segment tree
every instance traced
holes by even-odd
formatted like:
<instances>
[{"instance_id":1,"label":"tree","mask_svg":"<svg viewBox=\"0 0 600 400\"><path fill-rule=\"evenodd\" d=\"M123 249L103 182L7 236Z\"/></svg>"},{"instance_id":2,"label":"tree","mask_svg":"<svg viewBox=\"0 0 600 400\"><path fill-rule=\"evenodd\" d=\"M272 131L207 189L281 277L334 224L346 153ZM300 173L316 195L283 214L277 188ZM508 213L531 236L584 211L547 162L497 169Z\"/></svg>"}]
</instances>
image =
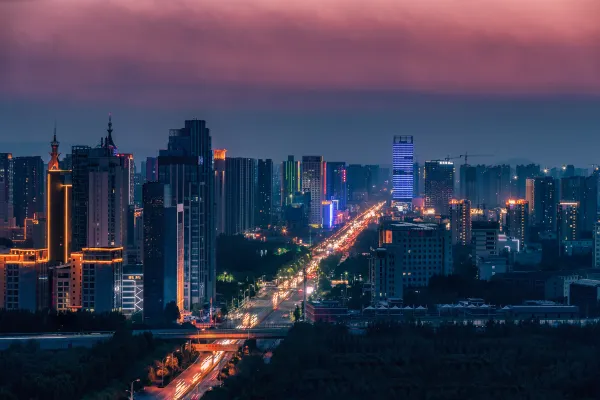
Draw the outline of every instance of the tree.
<instances>
[{"instance_id":1,"label":"tree","mask_svg":"<svg viewBox=\"0 0 600 400\"><path fill-rule=\"evenodd\" d=\"M301 318L301 310L299 306L297 304L293 313L293 317L295 322L299 321Z\"/></svg>"},{"instance_id":2,"label":"tree","mask_svg":"<svg viewBox=\"0 0 600 400\"><path fill-rule=\"evenodd\" d=\"M178 307L174 301L167 303L165 307L164 312L165 321L168 323L172 323L180 319L181 315Z\"/></svg>"}]
</instances>

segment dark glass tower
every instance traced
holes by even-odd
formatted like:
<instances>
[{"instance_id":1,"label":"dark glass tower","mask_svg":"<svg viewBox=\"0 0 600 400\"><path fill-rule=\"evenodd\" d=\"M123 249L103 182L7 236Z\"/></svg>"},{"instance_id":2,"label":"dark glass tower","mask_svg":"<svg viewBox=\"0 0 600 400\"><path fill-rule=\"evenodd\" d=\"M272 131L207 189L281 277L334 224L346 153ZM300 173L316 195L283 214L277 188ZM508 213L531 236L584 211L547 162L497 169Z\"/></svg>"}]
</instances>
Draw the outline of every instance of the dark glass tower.
<instances>
[{"instance_id":1,"label":"dark glass tower","mask_svg":"<svg viewBox=\"0 0 600 400\"><path fill-rule=\"evenodd\" d=\"M214 181L211 136L204 120L186 120L184 128L170 130L168 150L161 150L158 158L159 182L171 185L172 204L183 204L184 220L184 256L185 308L188 309L197 304L201 305L215 298L215 242Z\"/></svg>"},{"instance_id":2,"label":"dark glass tower","mask_svg":"<svg viewBox=\"0 0 600 400\"><path fill-rule=\"evenodd\" d=\"M257 180L256 203L256 214L255 221L256 225L262 228L266 228L272 224L273 190L273 163L271 159L260 160L259 158L257 166Z\"/></svg>"},{"instance_id":3,"label":"dark glass tower","mask_svg":"<svg viewBox=\"0 0 600 400\"><path fill-rule=\"evenodd\" d=\"M255 228L255 211L256 201L257 171L256 160L251 158L226 158L226 177L227 175L225 194L226 192L226 225L225 230L227 234L231 235L240 234L248 230Z\"/></svg>"},{"instance_id":4,"label":"dark glass tower","mask_svg":"<svg viewBox=\"0 0 600 400\"><path fill-rule=\"evenodd\" d=\"M424 186L425 200L425 207L435 209L436 213L445 216L449 216L449 205L450 201L453 197L454 177L454 164L449 161L427 161L425 164L425 182Z\"/></svg>"},{"instance_id":5,"label":"dark glass tower","mask_svg":"<svg viewBox=\"0 0 600 400\"><path fill-rule=\"evenodd\" d=\"M14 215L17 226L24 226L25 219L33 218L35 214L44 211L44 163L41 157L36 156L30 157L18 157L14 158L14 179L13 177L14 189L13 197L14 203Z\"/></svg>"},{"instance_id":6,"label":"dark glass tower","mask_svg":"<svg viewBox=\"0 0 600 400\"><path fill-rule=\"evenodd\" d=\"M294 156L289 155L287 160L282 163L281 195L281 204L283 208L292 204L292 199L295 193L299 192L301 188L300 165L300 161L294 161Z\"/></svg>"},{"instance_id":7,"label":"dark glass tower","mask_svg":"<svg viewBox=\"0 0 600 400\"><path fill-rule=\"evenodd\" d=\"M345 162L327 162L326 173L326 200L339 200L339 208L343 210L346 208L347 196L347 175Z\"/></svg>"}]
</instances>

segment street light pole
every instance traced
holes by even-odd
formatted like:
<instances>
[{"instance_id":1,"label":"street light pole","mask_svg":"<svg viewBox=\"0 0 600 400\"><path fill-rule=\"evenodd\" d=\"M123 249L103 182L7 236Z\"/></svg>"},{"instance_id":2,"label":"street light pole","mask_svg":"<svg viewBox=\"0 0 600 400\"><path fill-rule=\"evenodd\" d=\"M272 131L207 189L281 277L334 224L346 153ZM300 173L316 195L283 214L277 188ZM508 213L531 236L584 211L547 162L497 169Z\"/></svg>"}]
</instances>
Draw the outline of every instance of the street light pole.
<instances>
[{"instance_id":1,"label":"street light pole","mask_svg":"<svg viewBox=\"0 0 600 400\"><path fill-rule=\"evenodd\" d=\"M139 382L140 380L139 378L131 382L130 387L130 400L134 400L134 392L133 387L135 382Z\"/></svg>"}]
</instances>

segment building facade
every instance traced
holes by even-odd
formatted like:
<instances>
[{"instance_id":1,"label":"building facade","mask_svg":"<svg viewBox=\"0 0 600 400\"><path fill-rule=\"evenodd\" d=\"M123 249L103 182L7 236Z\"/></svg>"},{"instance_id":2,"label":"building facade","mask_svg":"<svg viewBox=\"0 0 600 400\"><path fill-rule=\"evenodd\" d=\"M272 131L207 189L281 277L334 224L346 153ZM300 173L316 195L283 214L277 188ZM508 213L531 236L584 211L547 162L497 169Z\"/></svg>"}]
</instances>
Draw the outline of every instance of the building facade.
<instances>
[{"instance_id":1,"label":"building facade","mask_svg":"<svg viewBox=\"0 0 600 400\"><path fill-rule=\"evenodd\" d=\"M241 234L256 227L255 218L257 178L257 164L255 159L238 157L234 158L226 158L226 177L227 175L225 194L226 192L226 221L225 232L229 235Z\"/></svg>"},{"instance_id":2,"label":"building facade","mask_svg":"<svg viewBox=\"0 0 600 400\"><path fill-rule=\"evenodd\" d=\"M257 180L256 197L255 220L256 225L262 228L267 228L272 225L273 219L273 161L270 159L259 159L257 163Z\"/></svg>"},{"instance_id":3,"label":"building facade","mask_svg":"<svg viewBox=\"0 0 600 400\"><path fill-rule=\"evenodd\" d=\"M511 200L513 199L507 201L506 206L506 232L507 236L515 238L519 240L521 250L525 246L528 240L529 228L529 204L525 199Z\"/></svg>"},{"instance_id":4,"label":"building facade","mask_svg":"<svg viewBox=\"0 0 600 400\"><path fill-rule=\"evenodd\" d=\"M452 237L452 241L453 245L459 244L465 246L471 244L471 202L465 199L461 200L452 199L450 203L450 214Z\"/></svg>"},{"instance_id":5,"label":"building facade","mask_svg":"<svg viewBox=\"0 0 600 400\"><path fill-rule=\"evenodd\" d=\"M322 156L303 156L302 161L302 191L310 193L311 198L309 224L321 226L323 218L322 211L322 201L324 200L325 182L325 164Z\"/></svg>"},{"instance_id":6,"label":"building facade","mask_svg":"<svg viewBox=\"0 0 600 400\"><path fill-rule=\"evenodd\" d=\"M425 188L425 207L429 209L433 208L438 215L449 216L449 206L450 201L453 197L454 179L454 164L450 161L439 161L427 161L425 164L425 180L424 184Z\"/></svg>"},{"instance_id":7,"label":"building facade","mask_svg":"<svg viewBox=\"0 0 600 400\"><path fill-rule=\"evenodd\" d=\"M30 157L15 157L13 162L14 178L13 177L14 188L13 197L14 205L13 209L16 225L23 227L25 219L33 219L39 213L44 212L44 163L41 157L36 156Z\"/></svg>"},{"instance_id":8,"label":"building facade","mask_svg":"<svg viewBox=\"0 0 600 400\"><path fill-rule=\"evenodd\" d=\"M413 168L414 162L414 147L413 136L407 136L395 135L393 141L392 171L393 191L393 200L411 205L414 192L414 172Z\"/></svg>"}]
</instances>

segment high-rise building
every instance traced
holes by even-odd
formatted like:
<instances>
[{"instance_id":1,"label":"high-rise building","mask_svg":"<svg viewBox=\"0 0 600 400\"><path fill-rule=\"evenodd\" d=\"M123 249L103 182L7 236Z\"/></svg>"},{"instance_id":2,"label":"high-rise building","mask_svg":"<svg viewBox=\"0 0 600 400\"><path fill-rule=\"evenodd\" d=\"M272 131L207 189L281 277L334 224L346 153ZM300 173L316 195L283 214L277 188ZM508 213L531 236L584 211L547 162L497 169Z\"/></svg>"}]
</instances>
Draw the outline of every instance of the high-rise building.
<instances>
[{"instance_id":1,"label":"high-rise building","mask_svg":"<svg viewBox=\"0 0 600 400\"><path fill-rule=\"evenodd\" d=\"M91 247L82 249L82 251L71 255L75 258L82 257L82 280L82 309L88 311L99 312L97 313L116 311L121 311L122 307L122 277L123 247Z\"/></svg>"},{"instance_id":2,"label":"high-rise building","mask_svg":"<svg viewBox=\"0 0 600 400\"><path fill-rule=\"evenodd\" d=\"M381 302L392 303L396 302L400 303L403 298L403 290L407 276L403 269L401 264L395 262L395 258L396 254L383 247L379 247L373 253L369 261L369 271L371 286L371 301L374 306Z\"/></svg>"},{"instance_id":3,"label":"high-rise building","mask_svg":"<svg viewBox=\"0 0 600 400\"><path fill-rule=\"evenodd\" d=\"M82 307L82 267L83 255L80 251L79 253L72 253L68 263L53 267L52 273L52 308L57 311L75 311ZM85 289L89 290L89 286Z\"/></svg>"},{"instance_id":4,"label":"high-rise building","mask_svg":"<svg viewBox=\"0 0 600 400\"><path fill-rule=\"evenodd\" d=\"M227 149L216 149L213 151L214 163L214 175L215 179L214 182L215 186L214 190L215 204L215 220L216 234L219 235L226 232L226 155Z\"/></svg>"},{"instance_id":5,"label":"high-rise building","mask_svg":"<svg viewBox=\"0 0 600 400\"><path fill-rule=\"evenodd\" d=\"M13 158L11 153L0 153L0 231L2 231L2 236L7 228L15 227L14 213L13 204L14 204L13 197L13 179L14 175L13 170Z\"/></svg>"},{"instance_id":6,"label":"high-rise building","mask_svg":"<svg viewBox=\"0 0 600 400\"><path fill-rule=\"evenodd\" d=\"M368 199L369 190L368 185L368 171L365 166L358 164L351 164L346 167L347 189L348 200L351 201L356 202Z\"/></svg>"},{"instance_id":7,"label":"high-rise building","mask_svg":"<svg viewBox=\"0 0 600 400\"><path fill-rule=\"evenodd\" d=\"M170 130L168 149L160 151L158 159L159 173L159 182L171 185L172 204L183 204L184 212L184 293L185 303L184 308L189 310L194 305L207 303L215 299L216 270L215 247L214 176L212 155L212 141L210 133L204 120L186 120L184 128Z\"/></svg>"},{"instance_id":8,"label":"high-rise building","mask_svg":"<svg viewBox=\"0 0 600 400\"><path fill-rule=\"evenodd\" d=\"M414 184L413 179L414 169L414 149L413 136L402 136L396 135L393 140L393 200L411 205L414 192Z\"/></svg>"},{"instance_id":9,"label":"high-rise building","mask_svg":"<svg viewBox=\"0 0 600 400\"><path fill-rule=\"evenodd\" d=\"M272 223L273 219L273 215L272 211L273 207L273 163L271 159L259 159L257 165L257 181L256 202L255 213L256 211L255 221L256 225L262 228L268 228Z\"/></svg>"},{"instance_id":10,"label":"high-rise building","mask_svg":"<svg viewBox=\"0 0 600 400\"><path fill-rule=\"evenodd\" d=\"M559 246L562 248L562 243L566 241L573 241L579 239L581 230L579 228L580 220L579 222L580 215L579 208L580 206L578 202L562 201L558 203L556 216L557 220L557 237L559 242Z\"/></svg>"},{"instance_id":11,"label":"high-rise building","mask_svg":"<svg viewBox=\"0 0 600 400\"><path fill-rule=\"evenodd\" d=\"M124 169L126 181L124 183L124 187L129 189L126 195L127 205L134 205L135 195L135 173L136 175L135 164L133 154L123 153L119 153L117 156L121 159L121 164L123 169Z\"/></svg>"},{"instance_id":12,"label":"high-rise building","mask_svg":"<svg viewBox=\"0 0 600 400\"><path fill-rule=\"evenodd\" d=\"M322 201L324 200L325 182L325 164L322 156L303 156L302 161L302 191L310 193L311 198L309 223L315 225L322 225Z\"/></svg>"},{"instance_id":13,"label":"high-rise building","mask_svg":"<svg viewBox=\"0 0 600 400\"><path fill-rule=\"evenodd\" d=\"M450 214L452 237L452 244L455 245L457 244L465 246L471 244L471 202L465 199L461 200L452 199L450 203Z\"/></svg>"},{"instance_id":14,"label":"high-rise building","mask_svg":"<svg viewBox=\"0 0 600 400\"><path fill-rule=\"evenodd\" d=\"M507 236L515 238L520 241L520 248L523 248L526 244L528 239L529 223L529 205L527 201L523 199L515 200L511 199L506 202L506 232Z\"/></svg>"},{"instance_id":15,"label":"high-rise building","mask_svg":"<svg viewBox=\"0 0 600 400\"><path fill-rule=\"evenodd\" d=\"M300 192L301 188L301 166L299 161L294 161L294 156L289 155L287 161L283 161L282 166L281 193L281 205L284 207L292 204L292 199L295 193Z\"/></svg>"},{"instance_id":16,"label":"high-rise building","mask_svg":"<svg viewBox=\"0 0 600 400\"><path fill-rule=\"evenodd\" d=\"M58 151L59 143L57 140L55 130L51 147L51 158L48 164L46 196L47 195L46 205L47 209L46 213L48 261L53 264L63 264L68 262L70 257L72 242L71 221L71 193L72 189L71 176L71 171L61 170L59 164L59 155Z\"/></svg>"},{"instance_id":17,"label":"high-rise building","mask_svg":"<svg viewBox=\"0 0 600 400\"><path fill-rule=\"evenodd\" d=\"M528 201L530 208L531 224L544 230L550 231L554 231L556 226L557 194L557 185L555 179L549 176L526 179L526 200Z\"/></svg>"},{"instance_id":18,"label":"high-rise building","mask_svg":"<svg viewBox=\"0 0 600 400\"><path fill-rule=\"evenodd\" d=\"M91 147L87 146L73 146L71 159L72 161L72 194L71 198L72 204L72 216L71 220L72 242L72 251L81 251L82 248L87 247L88 221L89 183L89 174L88 163L90 155Z\"/></svg>"},{"instance_id":19,"label":"high-rise building","mask_svg":"<svg viewBox=\"0 0 600 400\"><path fill-rule=\"evenodd\" d=\"M41 310L50 306L50 289L48 285L48 258L46 249L10 249L10 254L0 254L0 279L2 283L0 286L0 309L13 310L25 310L32 311Z\"/></svg>"},{"instance_id":20,"label":"high-rise building","mask_svg":"<svg viewBox=\"0 0 600 400\"><path fill-rule=\"evenodd\" d=\"M145 163L145 168L142 169L142 171L145 175L146 182L153 182L158 181L159 177L158 157L147 157Z\"/></svg>"},{"instance_id":21,"label":"high-rise building","mask_svg":"<svg viewBox=\"0 0 600 400\"><path fill-rule=\"evenodd\" d=\"M184 243L184 228L183 224L184 214L183 204L171 205L172 197L169 186L156 182L147 182L143 188L144 218L144 308L143 313L145 322L152 323L164 321L164 307L171 302L175 302L180 309L184 309L184 267L183 263Z\"/></svg>"},{"instance_id":22,"label":"high-rise building","mask_svg":"<svg viewBox=\"0 0 600 400\"><path fill-rule=\"evenodd\" d=\"M575 202L579 203L578 214L578 224L579 234L590 237L598 218L598 206L597 202L598 190L598 180L596 176L592 175L587 177L581 176L572 176L561 178L561 193L560 197L561 201L570 202Z\"/></svg>"},{"instance_id":23,"label":"high-rise building","mask_svg":"<svg viewBox=\"0 0 600 400\"><path fill-rule=\"evenodd\" d=\"M234 158L228 157L226 160L226 187L225 191L226 195L226 221L225 232L229 235L241 234L248 230L254 229L256 225L255 220L256 195L257 179L257 164L255 159L249 158Z\"/></svg>"},{"instance_id":24,"label":"high-rise building","mask_svg":"<svg viewBox=\"0 0 600 400\"><path fill-rule=\"evenodd\" d=\"M425 162L425 208L434 208L436 213L445 216L449 215L449 203L453 196L454 178L454 163L450 161L442 161L436 160Z\"/></svg>"},{"instance_id":25,"label":"high-rise building","mask_svg":"<svg viewBox=\"0 0 600 400\"><path fill-rule=\"evenodd\" d=\"M498 239L500 227L498 222L486 221L472 221L472 242L475 260L478 265L484 260L498 256Z\"/></svg>"},{"instance_id":26,"label":"high-rise building","mask_svg":"<svg viewBox=\"0 0 600 400\"><path fill-rule=\"evenodd\" d=\"M513 178L513 182L515 187L515 191L513 191L513 196L520 198L526 198L526 183L527 179L532 179L541 176L541 170L539 164L529 164L527 165L517 165L515 171L515 175Z\"/></svg>"},{"instance_id":27,"label":"high-rise building","mask_svg":"<svg viewBox=\"0 0 600 400\"><path fill-rule=\"evenodd\" d=\"M460 177L460 198L466 199L470 201L472 205L477 206L479 205L478 181L477 168L468 164L462 164L459 169Z\"/></svg>"},{"instance_id":28,"label":"high-rise building","mask_svg":"<svg viewBox=\"0 0 600 400\"><path fill-rule=\"evenodd\" d=\"M503 206L511 197L512 182L514 177L511 173L511 169L509 165L483 166L479 166L475 167L480 170L481 176L479 195L479 202L481 206L490 209Z\"/></svg>"},{"instance_id":29,"label":"high-rise building","mask_svg":"<svg viewBox=\"0 0 600 400\"><path fill-rule=\"evenodd\" d=\"M339 200L339 206L342 210L346 208L347 196L347 175L345 162L328 162L326 169L326 196L327 200Z\"/></svg>"},{"instance_id":30,"label":"high-rise building","mask_svg":"<svg viewBox=\"0 0 600 400\"><path fill-rule=\"evenodd\" d=\"M272 203L272 209L273 223L276 224L281 220L283 210L281 205L282 203L281 193L282 171L282 165L279 163L274 163L273 166Z\"/></svg>"},{"instance_id":31,"label":"high-rise building","mask_svg":"<svg viewBox=\"0 0 600 400\"><path fill-rule=\"evenodd\" d=\"M423 223L413 223L393 221L384 221L379 228L379 247L387 250L389 259L395 269L388 268L386 277L377 276L381 271L374 271L375 282L388 279L402 279L403 286L427 286L431 277L435 275L448 275L453 272L451 232L442 225ZM380 287L390 287L389 283L384 282ZM398 284L390 285L397 288ZM387 297L393 297L388 293ZM399 291L395 288L394 293Z\"/></svg>"},{"instance_id":32,"label":"high-rise building","mask_svg":"<svg viewBox=\"0 0 600 400\"><path fill-rule=\"evenodd\" d=\"M13 198L14 204L14 215L17 225L23 227L25 219L33 219L36 214L44 211L44 163L41 157L36 156L30 157L15 157L13 164L14 176L13 180L14 186Z\"/></svg>"},{"instance_id":33,"label":"high-rise building","mask_svg":"<svg viewBox=\"0 0 600 400\"><path fill-rule=\"evenodd\" d=\"M365 165L366 175L366 181L367 191L370 196L378 192L380 188L380 165ZM329 168L329 165L326 166Z\"/></svg>"}]
</instances>

